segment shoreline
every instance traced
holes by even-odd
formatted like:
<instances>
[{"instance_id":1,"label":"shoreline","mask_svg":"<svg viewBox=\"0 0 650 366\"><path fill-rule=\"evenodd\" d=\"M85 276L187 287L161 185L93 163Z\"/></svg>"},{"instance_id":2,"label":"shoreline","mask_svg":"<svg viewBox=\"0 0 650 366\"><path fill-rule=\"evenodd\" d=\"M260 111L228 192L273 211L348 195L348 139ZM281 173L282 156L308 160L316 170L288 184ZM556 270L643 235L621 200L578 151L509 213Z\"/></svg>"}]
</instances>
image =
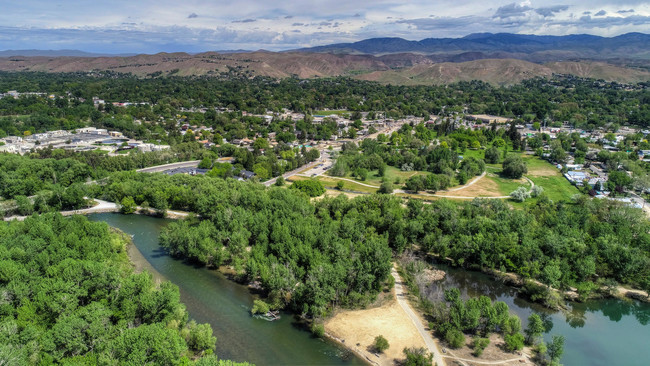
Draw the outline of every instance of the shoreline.
<instances>
[{"instance_id":1,"label":"shoreline","mask_svg":"<svg viewBox=\"0 0 650 366\"><path fill-rule=\"evenodd\" d=\"M607 293L606 287L601 287L584 300L580 299L576 289L572 288L566 291L557 289L547 285L535 279L527 279L515 273L507 272L503 272L495 269L475 268L467 268L454 266L451 260L446 258L441 258L436 255L425 253L424 257L456 269L461 269L467 271L473 271L485 274L491 277L496 281L501 281L506 284L516 288L519 295L526 295L523 289L527 281L531 281L535 286L543 287L560 295L565 302L577 302L579 303L592 300L613 299L617 299L623 301L637 301L650 303L650 298L649 293L639 289L627 288L618 283L615 294ZM557 308L548 307L543 302L529 300L553 310L559 311L566 310L566 304ZM430 264L435 266L435 262Z\"/></svg>"},{"instance_id":2,"label":"shoreline","mask_svg":"<svg viewBox=\"0 0 650 366\"><path fill-rule=\"evenodd\" d=\"M381 364L377 362L370 359L367 354L357 348L356 346L354 347L347 345L344 340L333 335L326 331L325 330L324 337L328 340L349 351L354 354L362 361L368 365L375 366L380 366Z\"/></svg>"},{"instance_id":3,"label":"shoreline","mask_svg":"<svg viewBox=\"0 0 650 366\"><path fill-rule=\"evenodd\" d=\"M133 238L132 236L117 228L109 225L110 230L118 234L124 239L125 243L124 249L128 262L134 273L138 274L146 271L151 274L154 282L157 287L161 283L169 280L155 269L133 242Z\"/></svg>"}]
</instances>

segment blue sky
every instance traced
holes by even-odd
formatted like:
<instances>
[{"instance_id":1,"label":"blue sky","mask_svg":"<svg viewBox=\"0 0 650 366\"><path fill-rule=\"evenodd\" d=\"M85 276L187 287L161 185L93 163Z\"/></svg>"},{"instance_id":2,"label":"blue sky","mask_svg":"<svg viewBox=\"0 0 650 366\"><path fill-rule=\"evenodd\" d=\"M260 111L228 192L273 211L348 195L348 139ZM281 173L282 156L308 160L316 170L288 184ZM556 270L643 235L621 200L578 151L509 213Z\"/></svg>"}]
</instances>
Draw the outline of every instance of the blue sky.
<instances>
[{"instance_id":1,"label":"blue sky","mask_svg":"<svg viewBox=\"0 0 650 366\"><path fill-rule=\"evenodd\" d=\"M532 1L517 2L488 0L478 1L459 0L369 1L345 0L316 1L258 0L221 1L115 0L110 1L66 0L49 1L33 0L0 0L0 49L76 49L91 52L112 53L198 52L212 50L245 49L250 50L265 49L274 51L342 42L351 42L373 37L400 37L412 40L434 37L459 37L478 32L500 32L559 35L582 33L609 36L630 32L650 33L650 2L646 0Z\"/></svg>"}]
</instances>

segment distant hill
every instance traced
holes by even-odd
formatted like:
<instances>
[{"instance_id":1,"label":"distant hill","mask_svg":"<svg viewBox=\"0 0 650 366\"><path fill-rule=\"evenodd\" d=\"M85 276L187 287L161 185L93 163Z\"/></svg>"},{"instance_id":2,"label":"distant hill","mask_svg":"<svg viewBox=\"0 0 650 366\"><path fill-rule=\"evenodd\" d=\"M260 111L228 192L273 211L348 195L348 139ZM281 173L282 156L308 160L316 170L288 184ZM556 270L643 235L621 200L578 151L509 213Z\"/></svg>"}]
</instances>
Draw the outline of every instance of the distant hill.
<instances>
[{"instance_id":1,"label":"distant hill","mask_svg":"<svg viewBox=\"0 0 650 366\"><path fill-rule=\"evenodd\" d=\"M293 50L298 52L348 54L367 54L378 55L400 53L413 53L431 55L450 55L474 53L475 59L484 58L494 58L489 55L501 54L502 58L518 58L533 61L554 54L557 62L563 57L597 59L619 58L623 56L627 58L648 58L650 54L650 35L641 33L629 33L610 38L591 35L544 36L502 33L476 33L460 38L429 38L418 41L411 41L400 38L373 38L351 43L336 44Z\"/></svg>"},{"instance_id":2,"label":"distant hill","mask_svg":"<svg viewBox=\"0 0 650 366\"><path fill-rule=\"evenodd\" d=\"M132 73L141 77L167 75L187 76L192 75L217 75L221 73L235 73L248 76L260 75L281 78L296 76L302 78L345 76L394 84L438 84L477 79L496 84L510 84L538 76L549 76L555 73L567 74L619 82L637 82L650 80L650 70L643 68L648 66L640 61L635 68L624 67L624 61L617 59L617 65L600 61L553 61L542 63L533 63L525 60L484 58L474 59L476 55L458 54L452 60L411 53L383 55L379 56L296 52L292 53L260 52L220 54L213 51L194 55L183 53L161 53L153 55L140 55L125 57L34 57L16 56L0 58L0 71L89 72L99 70Z\"/></svg>"},{"instance_id":3,"label":"distant hill","mask_svg":"<svg viewBox=\"0 0 650 366\"><path fill-rule=\"evenodd\" d=\"M25 56L32 57L36 56L53 57L103 57L110 56L108 57L116 56L120 57L131 56L135 54L108 54L90 53L82 51L76 50L44 50L30 49L28 50L8 50L0 51L0 57Z\"/></svg>"},{"instance_id":4,"label":"distant hill","mask_svg":"<svg viewBox=\"0 0 650 366\"><path fill-rule=\"evenodd\" d=\"M133 74L142 77L205 75L218 75L224 73L233 73L250 77L257 75L281 78L296 76L302 78L345 76L391 84L409 85L413 84L426 85L478 79L495 84L510 84L538 76L547 77L556 74L570 74L583 77L630 83L650 80L650 34L630 33L610 38L588 35L546 36L480 33L460 38L430 38L419 41L410 41L399 38L378 38L349 43L317 47L290 52L249 51L228 51L191 54L179 52L175 53L142 54L123 57L96 55L73 50L45 51L29 50L0 52L0 70L16 71L72 72L111 71Z\"/></svg>"}]
</instances>

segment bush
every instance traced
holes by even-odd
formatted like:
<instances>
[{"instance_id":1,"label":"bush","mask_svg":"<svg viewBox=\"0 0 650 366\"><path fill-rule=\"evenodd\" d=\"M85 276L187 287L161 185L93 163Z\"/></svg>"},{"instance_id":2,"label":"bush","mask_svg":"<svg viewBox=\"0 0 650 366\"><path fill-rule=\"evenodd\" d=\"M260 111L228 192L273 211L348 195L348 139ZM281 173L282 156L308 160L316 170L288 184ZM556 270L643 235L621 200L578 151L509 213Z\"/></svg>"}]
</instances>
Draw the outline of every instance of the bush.
<instances>
[{"instance_id":1,"label":"bush","mask_svg":"<svg viewBox=\"0 0 650 366\"><path fill-rule=\"evenodd\" d=\"M134 213L136 209L136 205L134 200L133 197L129 196L125 196L121 201L120 208L120 212L123 214L132 214Z\"/></svg>"},{"instance_id":2,"label":"bush","mask_svg":"<svg viewBox=\"0 0 650 366\"><path fill-rule=\"evenodd\" d=\"M301 180L299 181L295 181L289 188L292 189L298 190L305 193L311 197L317 197L323 194L325 190L323 186L319 181L313 180Z\"/></svg>"},{"instance_id":3,"label":"bush","mask_svg":"<svg viewBox=\"0 0 650 366\"><path fill-rule=\"evenodd\" d=\"M393 184L389 182L383 182L380 186L378 193L388 194L392 194L394 189L393 186Z\"/></svg>"},{"instance_id":4,"label":"bush","mask_svg":"<svg viewBox=\"0 0 650 366\"><path fill-rule=\"evenodd\" d=\"M510 197L514 200L518 202L523 202L527 199L530 198L530 193L525 187L521 186L514 191L510 193Z\"/></svg>"},{"instance_id":5,"label":"bush","mask_svg":"<svg viewBox=\"0 0 650 366\"><path fill-rule=\"evenodd\" d=\"M484 156L486 164L487 163L493 164L497 164L499 161L499 150L495 147L493 146L486 150Z\"/></svg>"},{"instance_id":6,"label":"bush","mask_svg":"<svg viewBox=\"0 0 650 366\"><path fill-rule=\"evenodd\" d=\"M531 191L532 197L539 197L544 191L543 187L539 186L540 185L535 185L532 189Z\"/></svg>"},{"instance_id":7,"label":"bush","mask_svg":"<svg viewBox=\"0 0 650 366\"><path fill-rule=\"evenodd\" d=\"M276 179L275 186L284 186L285 184L285 179L281 176L280 176Z\"/></svg>"},{"instance_id":8,"label":"bush","mask_svg":"<svg viewBox=\"0 0 650 366\"><path fill-rule=\"evenodd\" d=\"M270 309L269 305L265 302L261 300L256 299L251 310L252 315L253 314L264 314L269 313Z\"/></svg>"},{"instance_id":9,"label":"bush","mask_svg":"<svg viewBox=\"0 0 650 366\"><path fill-rule=\"evenodd\" d=\"M511 154L506 157L502 165L503 170L503 174L508 178L517 179L522 178L523 174L527 173L527 167L520 155Z\"/></svg>"},{"instance_id":10,"label":"bush","mask_svg":"<svg viewBox=\"0 0 650 366\"><path fill-rule=\"evenodd\" d=\"M449 330L446 334L445 339L450 346L452 348L457 349L463 347L465 344L465 337L463 333L459 330L455 329L451 329L453 330Z\"/></svg>"},{"instance_id":11,"label":"bush","mask_svg":"<svg viewBox=\"0 0 650 366\"><path fill-rule=\"evenodd\" d=\"M484 349L489 345L490 341L488 338L475 338L472 345L474 350L473 354L476 358L481 356Z\"/></svg>"},{"instance_id":12,"label":"bush","mask_svg":"<svg viewBox=\"0 0 650 366\"><path fill-rule=\"evenodd\" d=\"M422 347L418 348L404 348L403 352L406 356L406 361L402 364L405 366L430 366L432 363L433 355L427 352L425 348Z\"/></svg>"},{"instance_id":13,"label":"bush","mask_svg":"<svg viewBox=\"0 0 650 366\"><path fill-rule=\"evenodd\" d=\"M381 334L375 338L374 343L374 347L377 352L383 352L389 348L389 344L385 337L384 338Z\"/></svg>"},{"instance_id":14,"label":"bush","mask_svg":"<svg viewBox=\"0 0 650 366\"><path fill-rule=\"evenodd\" d=\"M524 336L520 333L515 333L517 334L510 335L506 335L504 336L505 344L505 348L510 352L516 351L517 350L521 350L524 346Z\"/></svg>"},{"instance_id":15,"label":"bush","mask_svg":"<svg viewBox=\"0 0 650 366\"><path fill-rule=\"evenodd\" d=\"M339 190L343 190L344 188L344 182L340 180L339 180L336 185L336 188Z\"/></svg>"},{"instance_id":16,"label":"bush","mask_svg":"<svg viewBox=\"0 0 650 366\"><path fill-rule=\"evenodd\" d=\"M325 333L323 324L318 324L314 323L313 325L312 323L311 330L312 334L316 336L317 337L321 338L324 336L324 332Z\"/></svg>"}]
</instances>

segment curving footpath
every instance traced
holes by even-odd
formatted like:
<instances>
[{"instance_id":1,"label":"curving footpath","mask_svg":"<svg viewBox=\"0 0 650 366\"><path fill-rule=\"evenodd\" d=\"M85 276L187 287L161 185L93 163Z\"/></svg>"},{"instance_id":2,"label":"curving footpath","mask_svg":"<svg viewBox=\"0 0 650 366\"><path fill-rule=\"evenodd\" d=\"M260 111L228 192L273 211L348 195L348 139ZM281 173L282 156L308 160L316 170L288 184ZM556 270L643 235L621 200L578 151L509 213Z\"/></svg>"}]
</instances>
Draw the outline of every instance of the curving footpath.
<instances>
[{"instance_id":1,"label":"curving footpath","mask_svg":"<svg viewBox=\"0 0 650 366\"><path fill-rule=\"evenodd\" d=\"M403 282L394 265L392 266L391 273L395 280L395 288L396 298L399 304L415 325L425 342L429 351L433 356L434 364L441 366L447 365L446 364L434 338L424 327L421 319L416 314L411 307L406 298L408 293L404 289Z\"/></svg>"}]
</instances>

